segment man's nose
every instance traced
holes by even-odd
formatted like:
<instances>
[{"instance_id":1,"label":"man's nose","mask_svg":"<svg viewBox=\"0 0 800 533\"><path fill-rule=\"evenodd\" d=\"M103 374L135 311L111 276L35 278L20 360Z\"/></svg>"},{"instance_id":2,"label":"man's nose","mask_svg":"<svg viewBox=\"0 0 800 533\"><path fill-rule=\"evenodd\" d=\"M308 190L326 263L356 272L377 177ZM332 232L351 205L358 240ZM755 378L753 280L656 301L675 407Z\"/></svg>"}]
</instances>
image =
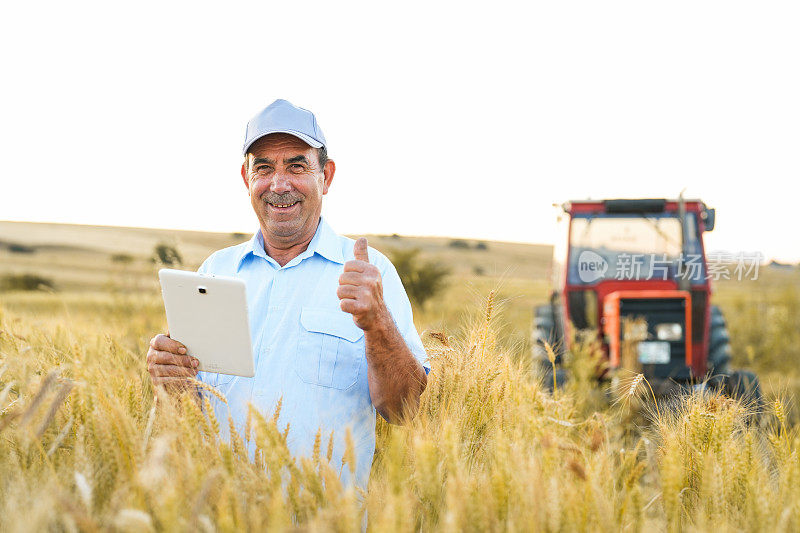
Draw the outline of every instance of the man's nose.
<instances>
[{"instance_id":1,"label":"man's nose","mask_svg":"<svg viewBox=\"0 0 800 533\"><path fill-rule=\"evenodd\" d=\"M288 192L292 189L290 180L288 175L281 172L276 172L273 177L271 187L271 191L280 194Z\"/></svg>"}]
</instances>

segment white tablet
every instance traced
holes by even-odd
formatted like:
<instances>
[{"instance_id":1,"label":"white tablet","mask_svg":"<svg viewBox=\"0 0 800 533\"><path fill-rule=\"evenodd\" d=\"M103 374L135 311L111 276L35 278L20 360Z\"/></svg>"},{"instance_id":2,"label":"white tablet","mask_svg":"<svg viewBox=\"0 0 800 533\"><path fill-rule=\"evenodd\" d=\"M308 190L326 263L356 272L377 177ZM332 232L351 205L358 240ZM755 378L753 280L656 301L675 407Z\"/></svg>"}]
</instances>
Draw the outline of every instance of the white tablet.
<instances>
[{"instance_id":1,"label":"white tablet","mask_svg":"<svg viewBox=\"0 0 800 533\"><path fill-rule=\"evenodd\" d=\"M188 354L199 359L198 370L209 372L254 377L254 359L252 349L245 286L244 281L234 278L170 269L159 269L159 276L170 336L186 346Z\"/></svg>"}]
</instances>

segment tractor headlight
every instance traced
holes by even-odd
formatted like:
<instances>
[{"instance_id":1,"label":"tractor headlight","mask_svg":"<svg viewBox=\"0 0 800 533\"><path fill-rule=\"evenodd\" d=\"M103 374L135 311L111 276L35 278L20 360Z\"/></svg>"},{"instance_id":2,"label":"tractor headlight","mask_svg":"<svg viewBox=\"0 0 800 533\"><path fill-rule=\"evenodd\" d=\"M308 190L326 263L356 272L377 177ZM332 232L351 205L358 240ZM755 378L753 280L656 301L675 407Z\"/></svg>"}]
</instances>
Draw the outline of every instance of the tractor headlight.
<instances>
[{"instance_id":1,"label":"tractor headlight","mask_svg":"<svg viewBox=\"0 0 800 533\"><path fill-rule=\"evenodd\" d=\"M676 341L681 340L683 333L682 325L678 323L663 323L655 326L656 336L658 340L669 341Z\"/></svg>"}]
</instances>

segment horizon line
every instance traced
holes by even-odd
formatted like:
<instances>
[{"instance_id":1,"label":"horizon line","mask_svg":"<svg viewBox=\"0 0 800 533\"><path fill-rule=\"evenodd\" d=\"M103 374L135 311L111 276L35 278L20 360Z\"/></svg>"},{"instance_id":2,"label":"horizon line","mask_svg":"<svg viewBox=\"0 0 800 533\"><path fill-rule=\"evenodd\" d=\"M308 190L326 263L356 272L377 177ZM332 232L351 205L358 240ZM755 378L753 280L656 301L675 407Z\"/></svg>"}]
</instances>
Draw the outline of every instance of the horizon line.
<instances>
[{"instance_id":1,"label":"horizon line","mask_svg":"<svg viewBox=\"0 0 800 533\"><path fill-rule=\"evenodd\" d=\"M154 230L202 233L229 235L235 233L246 235L253 235L253 231L246 231L234 230L228 231L174 228L157 226L134 226L111 224L97 224L70 222L18 220L1 219L0 223L35 224L43 224L66 226L75 226L104 228ZM458 235L430 235L387 233L344 233L340 235L349 236L367 236L386 237L390 238L394 235L410 238L455 239L461 239L477 241L494 242L504 244L518 244L534 246L545 246L553 248L554 244L538 242L532 242L462 236Z\"/></svg>"}]
</instances>

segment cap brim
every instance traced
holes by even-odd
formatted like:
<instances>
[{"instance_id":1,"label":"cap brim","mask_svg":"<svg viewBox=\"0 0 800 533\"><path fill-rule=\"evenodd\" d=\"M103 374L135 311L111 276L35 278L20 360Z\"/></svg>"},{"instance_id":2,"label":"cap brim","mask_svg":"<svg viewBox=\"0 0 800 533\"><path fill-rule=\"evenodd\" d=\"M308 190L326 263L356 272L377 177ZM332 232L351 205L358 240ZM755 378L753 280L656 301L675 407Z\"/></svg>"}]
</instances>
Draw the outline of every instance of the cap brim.
<instances>
[{"instance_id":1,"label":"cap brim","mask_svg":"<svg viewBox=\"0 0 800 533\"><path fill-rule=\"evenodd\" d=\"M292 135L300 139L313 148L322 148L323 144L311 137L303 133L290 130L272 130L268 131L260 132L251 139L248 139L243 148L243 155L245 155L252 144L264 136L276 133L284 133Z\"/></svg>"}]
</instances>

